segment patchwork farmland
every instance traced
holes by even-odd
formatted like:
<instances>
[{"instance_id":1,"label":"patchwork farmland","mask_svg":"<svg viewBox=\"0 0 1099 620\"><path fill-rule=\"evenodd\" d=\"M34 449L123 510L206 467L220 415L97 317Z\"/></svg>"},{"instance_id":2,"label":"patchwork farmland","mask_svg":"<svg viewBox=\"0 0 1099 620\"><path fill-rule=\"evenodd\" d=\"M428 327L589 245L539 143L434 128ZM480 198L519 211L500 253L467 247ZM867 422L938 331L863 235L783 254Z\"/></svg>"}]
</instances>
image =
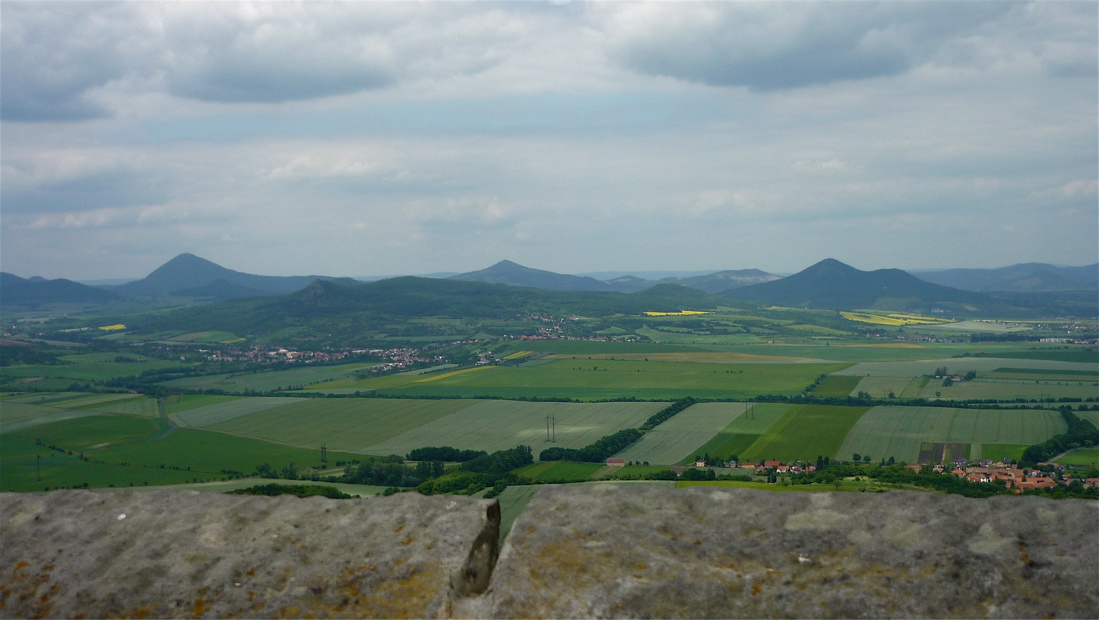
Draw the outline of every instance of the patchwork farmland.
<instances>
[{"instance_id":1,"label":"patchwork farmland","mask_svg":"<svg viewBox=\"0 0 1099 620\"><path fill-rule=\"evenodd\" d=\"M535 403L493 400L477 402L381 442L364 445L359 451L375 455L404 454L417 447L447 445L458 448L492 451L512 448L521 444L531 446L536 458L541 451L550 447L581 448L619 430L638 427L649 417L665 407L667 403L638 403L622 402L600 403ZM547 441L547 421L550 425L549 434L555 435L555 441Z\"/></svg>"},{"instance_id":2,"label":"patchwork farmland","mask_svg":"<svg viewBox=\"0 0 1099 620\"><path fill-rule=\"evenodd\" d=\"M851 407L816 405L794 405L788 409L781 419L772 425L741 455L742 459L753 461L766 460L780 460L786 462L815 460L819 456L835 455L839 452L850 430L869 408L865 407Z\"/></svg>"},{"instance_id":3,"label":"patchwork farmland","mask_svg":"<svg viewBox=\"0 0 1099 620\"><path fill-rule=\"evenodd\" d=\"M746 405L742 403L722 403L721 406L708 406L708 404L696 404L677 414L647 433L637 442L615 456L624 458L628 461L648 462L652 464L672 465L695 456L700 448L720 433L744 412Z\"/></svg>"},{"instance_id":4,"label":"patchwork farmland","mask_svg":"<svg viewBox=\"0 0 1099 620\"><path fill-rule=\"evenodd\" d=\"M852 454L870 455L875 459L894 457L898 461L916 463L922 443L1005 444L1029 445L1041 442L1066 430L1066 426L1059 412L1043 410L1003 410L957 409L937 407L890 407L882 406L873 408L860 418L835 454L836 458L850 458ZM981 457L971 449L970 458Z\"/></svg>"}]
</instances>

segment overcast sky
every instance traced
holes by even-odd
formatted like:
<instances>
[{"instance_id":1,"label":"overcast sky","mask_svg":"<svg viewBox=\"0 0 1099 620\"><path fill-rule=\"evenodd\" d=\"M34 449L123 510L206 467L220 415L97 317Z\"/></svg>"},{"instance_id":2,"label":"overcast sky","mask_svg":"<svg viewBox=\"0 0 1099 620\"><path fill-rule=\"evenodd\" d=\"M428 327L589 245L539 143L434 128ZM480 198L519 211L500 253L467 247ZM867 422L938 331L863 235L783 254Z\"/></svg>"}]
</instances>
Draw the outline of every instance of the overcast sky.
<instances>
[{"instance_id":1,"label":"overcast sky","mask_svg":"<svg viewBox=\"0 0 1099 620\"><path fill-rule=\"evenodd\" d=\"M1099 101L1099 2L457 3L48 3L5 0L0 6L1 263L9 273L78 279L141 277L180 252L190 252L237 270L260 274L356 276L478 270L503 259L558 272L741 269L794 272L830 256L862 269L993 267L1032 261L1079 265L1099 261Z\"/></svg>"}]
</instances>

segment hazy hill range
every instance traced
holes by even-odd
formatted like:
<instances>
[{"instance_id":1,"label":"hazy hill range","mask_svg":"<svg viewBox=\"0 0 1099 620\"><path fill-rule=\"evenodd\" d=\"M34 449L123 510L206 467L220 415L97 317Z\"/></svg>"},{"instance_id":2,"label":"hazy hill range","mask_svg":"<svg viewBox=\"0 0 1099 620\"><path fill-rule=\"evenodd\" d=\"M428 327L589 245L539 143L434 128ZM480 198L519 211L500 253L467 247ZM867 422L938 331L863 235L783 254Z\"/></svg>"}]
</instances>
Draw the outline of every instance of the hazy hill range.
<instances>
[{"instance_id":1,"label":"hazy hill range","mask_svg":"<svg viewBox=\"0 0 1099 620\"><path fill-rule=\"evenodd\" d=\"M612 289L622 292L632 292L643 290L656 284L674 284L715 294L728 290L779 279L781 277L755 269L727 270L701 275L686 277L668 277L653 281L627 275L605 281Z\"/></svg>"},{"instance_id":2,"label":"hazy hill range","mask_svg":"<svg viewBox=\"0 0 1099 620\"><path fill-rule=\"evenodd\" d=\"M675 311L683 309L709 309L731 304L727 299L676 285L658 285L634 294L591 291L557 291L490 283L435 279L407 276L366 283L349 279L317 280L303 290L277 297L242 299L126 318L125 323L133 329L146 332L168 329L199 330L224 330L242 334L265 334L291 327L301 330L323 332L375 329L391 325L396 321L421 317L480 318L512 319L527 314L606 316L617 314L637 315L647 311Z\"/></svg>"},{"instance_id":3,"label":"hazy hill range","mask_svg":"<svg viewBox=\"0 0 1099 620\"><path fill-rule=\"evenodd\" d=\"M67 279L48 280L40 277L26 279L6 272L0 272L0 299L4 305L18 305L60 303L106 303L120 298L116 293L78 283Z\"/></svg>"},{"instance_id":4,"label":"hazy hill range","mask_svg":"<svg viewBox=\"0 0 1099 620\"><path fill-rule=\"evenodd\" d=\"M984 294L960 290L927 282L899 269L885 269L866 272L856 269L834 259L826 259L800 272L781 279L727 291L723 296L735 299L748 300L785 306L839 309L872 308L878 307L891 308L916 305L931 305L943 303L983 304L991 302L991 298Z\"/></svg>"},{"instance_id":5,"label":"hazy hill range","mask_svg":"<svg viewBox=\"0 0 1099 620\"><path fill-rule=\"evenodd\" d=\"M332 279L326 276L291 276L285 277L256 275L235 271L189 253L184 253L172 259L142 279L115 287L104 287L129 297L144 297L162 295L206 297L225 299L248 297L257 294L284 294L302 289L318 279Z\"/></svg>"},{"instance_id":6,"label":"hazy hill range","mask_svg":"<svg viewBox=\"0 0 1099 620\"><path fill-rule=\"evenodd\" d=\"M1062 267L1041 263L1024 263L996 269L953 269L938 271L923 272L916 274L920 279L933 283L965 290L985 292L999 291L1018 292L1043 292L1099 289L1099 263L1088 266L1076 267Z\"/></svg>"},{"instance_id":7,"label":"hazy hill range","mask_svg":"<svg viewBox=\"0 0 1099 620\"><path fill-rule=\"evenodd\" d=\"M483 270L460 274L450 277L451 280L457 280L539 288L548 290L569 291L610 291L614 289L606 283L589 277L569 275L526 267L508 260L503 260Z\"/></svg>"}]
</instances>

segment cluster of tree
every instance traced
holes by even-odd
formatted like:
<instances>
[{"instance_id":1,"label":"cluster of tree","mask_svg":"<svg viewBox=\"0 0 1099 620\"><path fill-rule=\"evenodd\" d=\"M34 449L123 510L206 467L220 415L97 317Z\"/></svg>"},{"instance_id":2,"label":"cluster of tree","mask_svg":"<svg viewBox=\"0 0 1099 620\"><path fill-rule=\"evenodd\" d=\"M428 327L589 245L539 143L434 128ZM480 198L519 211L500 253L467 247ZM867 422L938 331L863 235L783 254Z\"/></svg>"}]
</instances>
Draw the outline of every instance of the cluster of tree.
<instances>
[{"instance_id":1,"label":"cluster of tree","mask_svg":"<svg viewBox=\"0 0 1099 620\"><path fill-rule=\"evenodd\" d=\"M391 487L414 487L421 484L425 481L442 476L447 472L442 461L422 461L414 466L400 462L387 462L375 460L348 466L341 481L349 483Z\"/></svg>"},{"instance_id":2,"label":"cluster of tree","mask_svg":"<svg viewBox=\"0 0 1099 620\"><path fill-rule=\"evenodd\" d=\"M1068 427L1067 432L1053 437L1042 443L1029 446L1022 455L1021 462L1025 466L1032 466L1039 462L1046 461L1061 453L1075 448L1099 445L1099 431L1090 420L1083 419L1074 414L1069 407L1061 407L1060 412Z\"/></svg>"},{"instance_id":3,"label":"cluster of tree","mask_svg":"<svg viewBox=\"0 0 1099 620\"><path fill-rule=\"evenodd\" d=\"M458 470L448 472L436 478L426 480L417 485L417 491L424 494L457 493L474 493L491 486L499 488L493 496L503 490L508 485L519 480L511 471L533 463L533 454L530 446L520 445L515 448L483 455L462 464Z\"/></svg>"},{"instance_id":4,"label":"cluster of tree","mask_svg":"<svg viewBox=\"0 0 1099 620\"><path fill-rule=\"evenodd\" d=\"M71 363L58 358L68 353L58 350L46 350L30 346L14 345L2 345L0 349L0 367L16 365L62 365Z\"/></svg>"},{"instance_id":5,"label":"cluster of tree","mask_svg":"<svg viewBox=\"0 0 1099 620\"><path fill-rule=\"evenodd\" d=\"M700 461L704 462L707 467L723 467L725 461L717 456L711 456L708 452L703 455L695 455L695 461L696 463ZM733 461L738 461L739 459L737 455L731 455L728 460Z\"/></svg>"},{"instance_id":6,"label":"cluster of tree","mask_svg":"<svg viewBox=\"0 0 1099 620\"><path fill-rule=\"evenodd\" d=\"M603 437L592 444L580 449L553 447L543 450L538 457L540 461L601 462L612 455L622 450L641 438L642 434L638 429L628 428Z\"/></svg>"},{"instance_id":7,"label":"cluster of tree","mask_svg":"<svg viewBox=\"0 0 1099 620\"><path fill-rule=\"evenodd\" d=\"M430 461L467 462L482 456L486 456L488 452L473 450L461 450L447 446L441 447L427 447L414 449L407 454L406 459L414 461Z\"/></svg>"},{"instance_id":8,"label":"cluster of tree","mask_svg":"<svg viewBox=\"0 0 1099 620\"><path fill-rule=\"evenodd\" d=\"M699 401L692 397L688 397L680 399L648 418L644 424L638 430L643 432L651 430L660 424Z\"/></svg>"},{"instance_id":9,"label":"cluster of tree","mask_svg":"<svg viewBox=\"0 0 1099 620\"><path fill-rule=\"evenodd\" d=\"M707 469L703 470L695 468L691 468L684 471L682 475L678 478L681 480L693 481L712 480L716 480L716 474L713 469Z\"/></svg>"},{"instance_id":10,"label":"cluster of tree","mask_svg":"<svg viewBox=\"0 0 1099 620\"><path fill-rule=\"evenodd\" d=\"M270 496L289 494L304 498L305 497L320 496L335 499L349 499L353 497L331 486L313 485L286 485L274 483L257 485L251 487L229 491L230 494L240 494Z\"/></svg>"}]
</instances>

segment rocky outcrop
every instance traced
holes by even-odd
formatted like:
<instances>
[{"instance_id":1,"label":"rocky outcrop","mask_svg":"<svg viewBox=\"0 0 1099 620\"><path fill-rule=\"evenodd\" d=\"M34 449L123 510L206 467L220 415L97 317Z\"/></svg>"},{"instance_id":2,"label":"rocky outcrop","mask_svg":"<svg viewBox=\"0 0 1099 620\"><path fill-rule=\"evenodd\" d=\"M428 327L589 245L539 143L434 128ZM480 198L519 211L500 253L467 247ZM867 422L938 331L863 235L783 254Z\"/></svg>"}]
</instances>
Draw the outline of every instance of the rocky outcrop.
<instances>
[{"instance_id":1,"label":"rocky outcrop","mask_svg":"<svg viewBox=\"0 0 1099 620\"><path fill-rule=\"evenodd\" d=\"M671 489L640 486L585 485L542 489L515 523L504 547L481 615L495 617L827 618L938 617L1099 617L1099 502L1055 501L1032 497L1000 497L984 500L919 493L780 493L710 487Z\"/></svg>"},{"instance_id":2,"label":"rocky outcrop","mask_svg":"<svg viewBox=\"0 0 1099 620\"><path fill-rule=\"evenodd\" d=\"M400 494L392 497L364 500L200 494L195 492L111 493L61 491L44 494L2 494L0 506L0 617L207 617L447 617L456 599L484 591L496 556L500 509L496 502L459 497Z\"/></svg>"},{"instance_id":3,"label":"rocky outcrop","mask_svg":"<svg viewBox=\"0 0 1099 620\"><path fill-rule=\"evenodd\" d=\"M711 487L679 489L638 484L589 484L543 487L515 523L498 559L499 504L465 497L404 495L360 500L212 495L191 492L101 493L82 491L0 495L0 617L577 617L753 618L765 617L1099 617L1099 502L1016 496L978 500L924 493L780 493Z\"/></svg>"}]
</instances>

